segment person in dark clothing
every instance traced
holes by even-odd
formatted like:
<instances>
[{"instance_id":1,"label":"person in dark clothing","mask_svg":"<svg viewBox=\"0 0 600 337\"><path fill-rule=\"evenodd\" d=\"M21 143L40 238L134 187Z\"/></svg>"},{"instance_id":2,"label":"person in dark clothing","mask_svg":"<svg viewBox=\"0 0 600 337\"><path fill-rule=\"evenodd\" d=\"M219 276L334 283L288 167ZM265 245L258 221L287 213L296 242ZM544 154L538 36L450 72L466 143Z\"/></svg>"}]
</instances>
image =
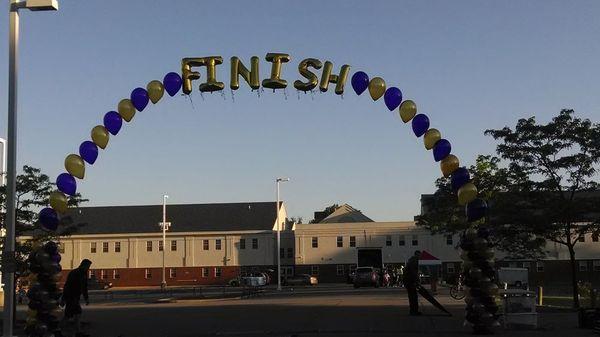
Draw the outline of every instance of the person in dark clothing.
<instances>
[{"instance_id":1,"label":"person in dark clothing","mask_svg":"<svg viewBox=\"0 0 600 337\"><path fill-rule=\"evenodd\" d=\"M403 282L408 293L409 302L410 310L410 315L422 315L419 311L418 304L418 300L417 287L419 283L419 260L421 253L418 249L408 261L403 275Z\"/></svg>"},{"instance_id":2,"label":"person in dark clothing","mask_svg":"<svg viewBox=\"0 0 600 337\"><path fill-rule=\"evenodd\" d=\"M76 335L81 335L80 330L80 318L82 311L80 299L82 295L87 306L89 304L88 289L88 272L92 263L89 259L85 259L80 263L79 267L69 272L64 286L61 304L65 305L64 320L74 320L75 324Z\"/></svg>"}]
</instances>

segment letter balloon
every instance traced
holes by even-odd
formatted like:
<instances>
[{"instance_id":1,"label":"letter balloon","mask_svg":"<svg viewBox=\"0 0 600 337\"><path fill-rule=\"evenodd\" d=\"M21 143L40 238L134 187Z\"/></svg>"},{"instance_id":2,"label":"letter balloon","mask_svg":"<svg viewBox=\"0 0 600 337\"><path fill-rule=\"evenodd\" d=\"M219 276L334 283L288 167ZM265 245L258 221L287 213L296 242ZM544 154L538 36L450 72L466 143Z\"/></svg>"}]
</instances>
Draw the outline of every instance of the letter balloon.
<instances>
[{"instance_id":1,"label":"letter balloon","mask_svg":"<svg viewBox=\"0 0 600 337\"><path fill-rule=\"evenodd\" d=\"M273 89L282 89L287 87L287 81L280 78L281 74L281 70L282 64L290 61L290 55L283 53L268 53L265 58L268 62L272 62L271 75L269 79L264 79L262 83L263 87Z\"/></svg>"},{"instance_id":2,"label":"letter balloon","mask_svg":"<svg viewBox=\"0 0 600 337\"><path fill-rule=\"evenodd\" d=\"M294 87L298 90L304 91L304 92L312 90L318 86L318 76L307 68L311 67L315 69L319 69L322 67L322 63L320 60L312 58L308 58L303 60L299 63L298 68L300 75L306 78L308 82L303 82L297 79L294 83Z\"/></svg>"}]
</instances>

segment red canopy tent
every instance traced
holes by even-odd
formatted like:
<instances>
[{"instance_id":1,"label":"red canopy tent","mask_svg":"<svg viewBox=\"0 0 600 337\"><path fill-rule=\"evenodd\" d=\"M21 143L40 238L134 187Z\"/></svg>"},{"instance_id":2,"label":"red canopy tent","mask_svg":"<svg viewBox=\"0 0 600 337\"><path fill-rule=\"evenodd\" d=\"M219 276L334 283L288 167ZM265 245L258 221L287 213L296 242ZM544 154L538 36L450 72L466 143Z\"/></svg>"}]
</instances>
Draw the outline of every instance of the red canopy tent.
<instances>
[{"instance_id":1,"label":"red canopy tent","mask_svg":"<svg viewBox=\"0 0 600 337\"><path fill-rule=\"evenodd\" d=\"M425 250L423 250L419 259L419 265L441 265L442 261Z\"/></svg>"}]
</instances>

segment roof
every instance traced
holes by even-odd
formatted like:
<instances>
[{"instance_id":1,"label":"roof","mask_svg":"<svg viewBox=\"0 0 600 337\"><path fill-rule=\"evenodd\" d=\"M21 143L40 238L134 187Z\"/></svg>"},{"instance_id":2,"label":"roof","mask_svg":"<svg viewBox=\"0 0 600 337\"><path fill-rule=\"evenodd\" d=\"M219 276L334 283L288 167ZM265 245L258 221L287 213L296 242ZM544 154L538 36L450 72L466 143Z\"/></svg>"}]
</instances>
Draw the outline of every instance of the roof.
<instances>
[{"instance_id":1,"label":"roof","mask_svg":"<svg viewBox=\"0 0 600 337\"><path fill-rule=\"evenodd\" d=\"M372 222L374 221L366 216L360 211L347 204L343 204L345 205L340 206L332 213L324 219L318 223L343 223L366 222Z\"/></svg>"},{"instance_id":2,"label":"roof","mask_svg":"<svg viewBox=\"0 0 600 337\"><path fill-rule=\"evenodd\" d=\"M276 202L243 202L241 203L188 204L169 204L166 209L167 221L172 223L169 232L227 231L268 230L273 230L276 222ZM162 220L162 205L144 205L140 206L119 206L85 207L76 208L69 214L73 220L73 224L81 225L74 235L89 234L108 234L149 233L159 231L159 224Z\"/></svg>"}]
</instances>

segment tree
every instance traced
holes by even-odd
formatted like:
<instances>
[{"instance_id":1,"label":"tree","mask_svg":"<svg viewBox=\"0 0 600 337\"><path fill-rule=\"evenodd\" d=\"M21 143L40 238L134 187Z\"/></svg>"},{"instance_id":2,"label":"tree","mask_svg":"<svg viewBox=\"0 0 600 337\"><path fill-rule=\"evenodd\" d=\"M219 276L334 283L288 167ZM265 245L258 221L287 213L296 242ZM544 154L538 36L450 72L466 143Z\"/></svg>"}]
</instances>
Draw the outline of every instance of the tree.
<instances>
[{"instance_id":1,"label":"tree","mask_svg":"<svg viewBox=\"0 0 600 337\"><path fill-rule=\"evenodd\" d=\"M327 207L322 211L317 212L316 211L314 215L316 217L308 222L310 223L318 223L334 212L339 206L338 204L334 204Z\"/></svg>"},{"instance_id":2,"label":"tree","mask_svg":"<svg viewBox=\"0 0 600 337\"><path fill-rule=\"evenodd\" d=\"M48 204L48 196L55 188L49 177L42 173L40 169L27 166L23 166L23 172L17 176L16 183L16 224L15 228L16 236L32 236L33 239L25 242L17 241L15 248L17 263L17 273L22 274L26 269L25 260L31 252L34 245L41 242L45 242L53 239L55 240L60 236L66 236L71 234L76 231L78 226L72 224L69 217L61 219L61 225L58 231L54 233L41 230L37 224L37 214L40 209ZM88 200L82 199L81 195L78 193L69 199L69 206L77 206L81 203ZM0 186L0 203L5 206L6 200L6 186ZM3 231L5 228L6 210L3 208L0 212L0 221Z\"/></svg>"}]
</instances>

